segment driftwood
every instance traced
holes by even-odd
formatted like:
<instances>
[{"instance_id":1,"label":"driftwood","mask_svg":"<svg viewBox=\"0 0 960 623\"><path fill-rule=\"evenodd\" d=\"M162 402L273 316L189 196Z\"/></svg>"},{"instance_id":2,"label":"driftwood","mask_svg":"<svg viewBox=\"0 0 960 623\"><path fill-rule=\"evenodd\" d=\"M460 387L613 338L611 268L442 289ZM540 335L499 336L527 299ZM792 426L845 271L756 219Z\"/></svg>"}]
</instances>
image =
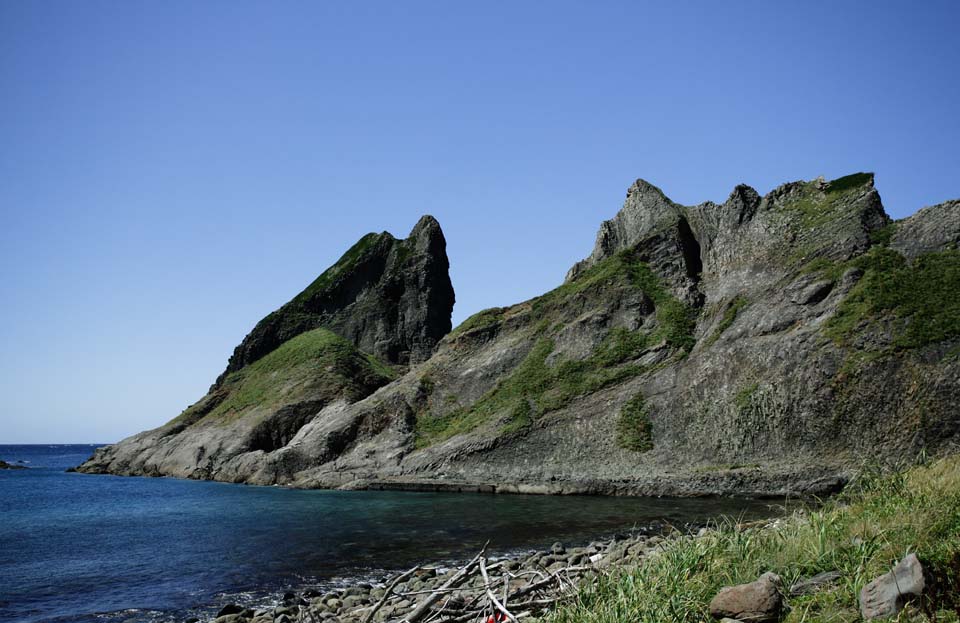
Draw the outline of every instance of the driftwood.
<instances>
[{"instance_id":1,"label":"driftwood","mask_svg":"<svg viewBox=\"0 0 960 623\"><path fill-rule=\"evenodd\" d=\"M370 623L377 611L379 611L388 600L396 586L408 578L422 567L418 565L394 579L385 590L384 594L377 604L372 608L370 610L364 618L362 623Z\"/></svg>"},{"instance_id":2,"label":"driftwood","mask_svg":"<svg viewBox=\"0 0 960 623\"><path fill-rule=\"evenodd\" d=\"M560 567L552 566L553 570L529 567L511 572L505 560L488 564L485 545L477 555L459 568L445 581L438 577L425 589L407 590L405 584L422 568L417 566L393 578L387 585L376 603L337 612L340 622L371 623L382 609L387 608L387 615L376 619L390 623L486 623L491 620L500 623L521 623L524 619L538 615L576 597L577 587L587 574L598 574L604 572L592 564L583 564ZM304 606L296 620L305 623L324 623L309 606ZM423 597L411 606L404 605L408 600ZM409 612L402 612L409 607Z\"/></svg>"},{"instance_id":3,"label":"driftwood","mask_svg":"<svg viewBox=\"0 0 960 623\"><path fill-rule=\"evenodd\" d=\"M479 561L479 566L484 582L486 593L493 607L494 607L506 616L508 620L513 623L517 623L517 619L512 613L508 611L504 604L500 602L493 592L490 588L491 583L490 582L485 564L485 560L482 556Z\"/></svg>"},{"instance_id":4,"label":"driftwood","mask_svg":"<svg viewBox=\"0 0 960 623\"><path fill-rule=\"evenodd\" d=\"M445 590L457 586L467 579L472 571L485 556L486 544L480 552L465 566L449 580L441 586L439 590L434 592L426 598L408 615L402 620L406 623L415 623L429 613L430 609L443 595Z\"/></svg>"}]
</instances>

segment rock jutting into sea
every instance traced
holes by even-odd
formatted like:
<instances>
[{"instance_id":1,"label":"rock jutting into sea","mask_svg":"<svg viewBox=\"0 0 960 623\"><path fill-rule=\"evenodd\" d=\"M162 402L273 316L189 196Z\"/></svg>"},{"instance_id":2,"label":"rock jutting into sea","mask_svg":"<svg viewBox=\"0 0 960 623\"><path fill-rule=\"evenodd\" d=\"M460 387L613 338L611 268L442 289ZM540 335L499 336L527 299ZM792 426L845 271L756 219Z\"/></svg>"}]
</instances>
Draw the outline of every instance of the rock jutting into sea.
<instances>
[{"instance_id":1,"label":"rock jutting into sea","mask_svg":"<svg viewBox=\"0 0 960 623\"><path fill-rule=\"evenodd\" d=\"M385 233L367 235L303 292L258 323L240 344L209 393L167 424L97 451L80 472L166 476L309 488L382 489L667 495L829 493L840 488L863 456L887 460L950 448L960 438L960 320L960 201L947 201L895 222L886 214L872 174L860 173L837 179L790 182L762 196L747 185L737 186L723 204L679 205L643 179L630 186L621 211L600 226L592 253L569 269L562 285L532 300L479 312L451 330L453 299L444 235L435 219L424 216L404 241Z\"/></svg>"}]
</instances>

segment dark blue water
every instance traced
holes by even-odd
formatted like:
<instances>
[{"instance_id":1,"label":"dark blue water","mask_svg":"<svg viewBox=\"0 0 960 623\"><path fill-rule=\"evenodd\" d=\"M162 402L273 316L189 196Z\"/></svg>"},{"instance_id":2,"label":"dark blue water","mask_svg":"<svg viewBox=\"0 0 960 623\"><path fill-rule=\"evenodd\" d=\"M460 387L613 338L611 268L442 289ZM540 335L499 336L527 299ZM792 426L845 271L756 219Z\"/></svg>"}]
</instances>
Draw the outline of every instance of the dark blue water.
<instances>
[{"instance_id":1,"label":"dark blue water","mask_svg":"<svg viewBox=\"0 0 960 623\"><path fill-rule=\"evenodd\" d=\"M347 578L374 575L428 560L453 560L470 556L487 540L499 551L546 546L555 541L581 542L665 520L679 525L723 514L770 515L766 504L748 501L561 497L424 493L305 491L169 479L133 478L65 473L63 469L83 462L96 446L0 446L0 458L9 462L25 461L28 470L0 470L0 621L180 621L192 615L206 616L228 600L257 604L269 603L278 592L310 586L327 586Z\"/></svg>"}]
</instances>

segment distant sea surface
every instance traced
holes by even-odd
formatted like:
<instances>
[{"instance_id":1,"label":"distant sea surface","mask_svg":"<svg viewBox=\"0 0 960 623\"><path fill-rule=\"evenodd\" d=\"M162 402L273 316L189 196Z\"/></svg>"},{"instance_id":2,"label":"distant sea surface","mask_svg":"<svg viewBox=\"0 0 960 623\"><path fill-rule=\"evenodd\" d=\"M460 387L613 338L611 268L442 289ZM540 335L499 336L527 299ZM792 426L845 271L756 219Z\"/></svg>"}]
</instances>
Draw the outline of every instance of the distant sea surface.
<instances>
[{"instance_id":1,"label":"distant sea surface","mask_svg":"<svg viewBox=\"0 0 960 623\"><path fill-rule=\"evenodd\" d=\"M375 577L425 561L457 560L472 556L488 539L492 550L503 552L547 546L558 540L570 545L667 521L677 525L700 522L723 514L754 517L773 514L766 503L740 500L573 497L432 493L308 491L160 478L137 478L67 473L63 470L84 462L97 445L0 445L0 459L29 467L25 470L0 470L0 621L47 622L182 621L191 616L209 617L222 604L232 601L254 605L274 604L279 593L311 587L327 588L352 578Z\"/></svg>"}]
</instances>

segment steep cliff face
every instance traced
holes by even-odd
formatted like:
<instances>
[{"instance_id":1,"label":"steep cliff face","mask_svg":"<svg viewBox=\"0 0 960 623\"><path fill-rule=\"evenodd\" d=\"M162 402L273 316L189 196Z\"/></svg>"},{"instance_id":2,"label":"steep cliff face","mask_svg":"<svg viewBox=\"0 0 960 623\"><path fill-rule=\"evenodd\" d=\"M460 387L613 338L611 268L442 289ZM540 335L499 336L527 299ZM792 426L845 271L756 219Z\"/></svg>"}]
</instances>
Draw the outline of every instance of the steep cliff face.
<instances>
[{"instance_id":1,"label":"steep cliff face","mask_svg":"<svg viewBox=\"0 0 960 623\"><path fill-rule=\"evenodd\" d=\"M423 216L406 239L398 240L388 233L366 235L294 299L260 321L235 350L226 369L203 398L165 426L134 436L101 452L83 467L83 471L117 471L198 478L232 478L223 466L234 459L264 456L288 444L323 407L332 403L349 404L366 397L401 374L408 364L426 360L449 329L454 297L442 231L433 217Z\"/></svg>"},{"instance_id":2,"label":"steep cliff face","mask_svg":"<svg viewBox=\"0 0 960 623\"><path fill-rule=\"evenodd\" d=\"M253 363L291 338L319 327L325 327L344 337L364 351L392 364L418 363L432 355L435 344L451 330L450 316L454 300L454 292L448 275L449 265L446 255L446 243L439 225L432 216L423 216L406 240L398 240L386 232L366 235L345 253L343 257L292 300L260 321L235 350L223 376Z\"/></svg>"},{"instance_id":3,"label":"steep cliff face","mask_svg":"<svg viewBox=\"0 0 960 623\"><path fill-rule=\"evenodd\" d=\"M329 402L284 445L220 462L215 478L254 483L317 487L453 488L513 491L631 493L743 493L824 492L841 484L848 469L866 458L898 458L954 445L960 434L960 299L960 202L947 202L894 224L886 215L870 174L857 174L836 180L787 183L761 198L751 187L738 186L723 204L678 205L642 179L630 187L622 211L601 226L593 253L570 269L562 286L529 301L476 314L443 338L430 358L362 400ZM84 469L125 473L143 472L126 458L141 453L126 442L98 454Z\"/></svg>"}]
</instances>

